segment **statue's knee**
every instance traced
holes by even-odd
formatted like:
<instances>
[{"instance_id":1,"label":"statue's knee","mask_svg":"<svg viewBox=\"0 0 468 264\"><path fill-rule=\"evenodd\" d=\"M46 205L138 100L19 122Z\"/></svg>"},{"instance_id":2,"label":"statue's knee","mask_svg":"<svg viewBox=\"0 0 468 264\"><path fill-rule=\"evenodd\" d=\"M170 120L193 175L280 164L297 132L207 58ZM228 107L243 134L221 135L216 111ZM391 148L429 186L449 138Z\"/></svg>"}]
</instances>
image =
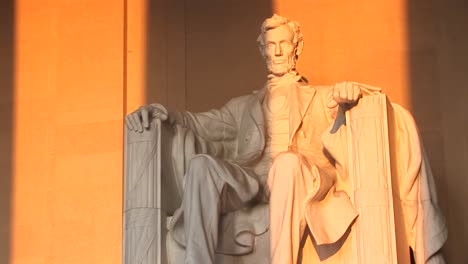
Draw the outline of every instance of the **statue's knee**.
<instances>
[{"instance_id":1,"label":"statue's knee","mask_svg":"<svg viewBox=\"0 0 468 264\"><path fill-rule=\"evenodd\" d=\"M209 170L214 166L214 162L213 158L207 155L203 154L198 154L200 155L196 155L190 160L188 168L187 175L185 176L192 178L192 180L204 181L205 180L210 176Z\"/></svg>"},{"instance_id":2,"label":"statue's knee","mask_svg":"<svg viewBox=\"0 0 468 264\"><path fill-rule=\"evenodd\" d=\"M274 161L276 164L286 168L288 167L297 166L301 163L301 159L300 154L287 151L289 152L282 152L279 154L277 156Z\"/></svg>"},{"instance_id":3,"label":"statue's knee","mask_svg":"<svg viewBox=\"0 0 468 264\"><path fill-rule=\"evenodd\" d=\"M274 163L270 171L268 182L270 189L279 188L283 190L290 188L293 188L296 182L300 182L298 178L302 177L301 168L301 157L299 154L291 152L282 152L275 158Z\"/></svg>"}]
</instances>

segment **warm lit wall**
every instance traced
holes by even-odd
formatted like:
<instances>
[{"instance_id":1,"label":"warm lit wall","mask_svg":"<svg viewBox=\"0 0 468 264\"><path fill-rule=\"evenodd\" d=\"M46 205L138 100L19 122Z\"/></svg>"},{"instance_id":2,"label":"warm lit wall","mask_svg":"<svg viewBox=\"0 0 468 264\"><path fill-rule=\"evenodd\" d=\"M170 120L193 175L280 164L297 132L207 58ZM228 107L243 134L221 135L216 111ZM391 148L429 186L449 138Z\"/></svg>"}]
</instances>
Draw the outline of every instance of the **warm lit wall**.
<instances>
[{"instance_id":1,"label":"warm lit wall","mask_svg":"<svg viewBox=\"0 0 468 264\"><path fill-rule=\"evenodd\" d=\"M41 264L104 263L115 264L121 261L122 158L122 126L124 86L123 81L123 50L124 2L120 0L97 1L93 0L48 1L16 0L15 25L14 111L13 176L11 190L10 263Z\"/></svg>"},{"instance_id":2,"label":"warm lit wall","mask_svg":"<svg viewBox=\"0 0 468 264\"><path fill-rule=\"evenodd\" d=\"M319 0L313 1L299 0L293 1L275 0L274 5L274 12L284 16L292 18L300 22L304 37L305 47L297 68L315 84L330 84L343 81L357 81L381 87L395 102L408 106L409 100L407 74L406 15L405 0L385 1L360 0L356 1L331 1Z\"/></svg>"}]
</instances>

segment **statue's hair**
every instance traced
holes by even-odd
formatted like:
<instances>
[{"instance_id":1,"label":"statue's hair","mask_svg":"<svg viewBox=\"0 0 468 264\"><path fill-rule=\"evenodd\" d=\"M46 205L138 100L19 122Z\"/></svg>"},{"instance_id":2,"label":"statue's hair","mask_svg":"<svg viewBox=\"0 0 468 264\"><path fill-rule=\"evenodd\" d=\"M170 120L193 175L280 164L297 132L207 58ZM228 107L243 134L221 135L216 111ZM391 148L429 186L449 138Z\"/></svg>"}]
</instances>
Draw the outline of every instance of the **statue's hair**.
<instances>
[{"instance_id":1,"label":"statue's hair","mask_svg":"<svg viewBox=\"0 0 468 264\"><path fill-rule=\"evenodd\" d=\"M257 43L260 45L263 45L263 34L267 31L273 29L274 29L283 25L287 25L292 31L294 34L294 43L297 44L303 41L303 37L300 31L299 23L295 21L292 21L287 18L274 14L271 18L267 18L263 23L261 27L261 32L257 39Z\"/></svg>"}]
</instances>

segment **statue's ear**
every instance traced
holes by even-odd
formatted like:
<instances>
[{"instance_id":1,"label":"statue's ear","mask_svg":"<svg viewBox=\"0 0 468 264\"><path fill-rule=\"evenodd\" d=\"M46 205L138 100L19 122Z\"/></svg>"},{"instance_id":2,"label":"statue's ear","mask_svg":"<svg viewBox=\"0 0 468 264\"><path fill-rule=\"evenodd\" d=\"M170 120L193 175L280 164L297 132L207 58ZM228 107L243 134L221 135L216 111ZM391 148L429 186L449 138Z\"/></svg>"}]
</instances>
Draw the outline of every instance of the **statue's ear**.
<instances>
[{"instance_id":1,"label":"statue's ear","mask_svg":"<svg viewBox=\"0 0 468 264\"><path fill-rule=\"evenodd\" d=\"M302 53L304 44L302 40L297 44L296 51L296 56L298 56Z\"/></svg>"},{"instance_id":2,"label":"statue's ear","mask_svg":"<svg viewBox=\"0 0 468 264\"><path fill-rule=\"evenodd\" d=\"M263 34L260 34L257 39L257 43L260 53L263 56L261 57L265 57L265 51L263 41Z\"/></svg>"},{"instance_id":3,"label":"statue's ear","mask_svg":"<svg viewBox=\"0 0 468 264\"><path fill-rule=\"evenodd\" d=\"M260 53L262 56L263 57L265 57L265 51L264 46L261 42L257 42Z\"/></svg>"}]
</instances>

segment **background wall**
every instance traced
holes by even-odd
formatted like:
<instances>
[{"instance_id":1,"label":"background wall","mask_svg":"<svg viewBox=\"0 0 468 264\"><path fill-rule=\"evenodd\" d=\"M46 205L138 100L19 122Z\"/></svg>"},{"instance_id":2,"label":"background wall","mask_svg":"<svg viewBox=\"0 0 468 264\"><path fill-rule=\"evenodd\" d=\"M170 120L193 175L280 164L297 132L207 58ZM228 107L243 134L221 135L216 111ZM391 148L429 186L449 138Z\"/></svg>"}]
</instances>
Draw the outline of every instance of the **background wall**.
<instances>
[{"instance_id":1,"label":"background wall","mask_svg":"<svg viewBox=\"0 0 468 264\"><path fill-rule=\"evenodd\" d=\"M11 187L13 175L12 171L13 137L13 97L14 85L13 81L14 57L14 4L12 0L0 2L0 33L1 37L0 46L0 122L0 263L8 263L10 256L10 239L11 231L10 227L11 221Z\"/></svg>"},{"instance_id":2,"label":"background wall","mask_svg":"<svg viewBox=\"0 0 468 264\"><path fill-rule=\"evenodd\" d=\"M263 86L265 71L256 43L258 28L264 18L272 15L272 4L270 0L243 1L233 0L216 1L210 0L186 1L155 0L149 1L139 0L128 2L128 45L127 49L128 59L128 78L127 111L132 111L143 102L160 102L173 109L182 110L202 111L214 107L218 107L234 96L245 94Z\"/></svg>"},{"instance_id":3,"label":"background wall","mask_svg":"<svg viewBox=\"0 0 468 264\"><path fill-rule=\"evenodd\" d=\"M302 0L277 0L267 3L256 1L245 4L241 1L228 1L204 0L195 2L180 0L183 12L177 14L180 19L177 25L162 21L146 24L154 28L178 28L180 42L172 41L160 34L160 39L168 40L167 46L178 47L186 57L178 61L182 74L178 76L170 63L160 64L169 75L184 77L185 93L180 93L179 104L167 103L169 107L194 111L202 111L221 106L230 98L248 93L252 90L261 88L265 79L265 70L255 42L262 20L274 13L292 18L300 22L304 36L305 48L298 65L299 72L308 77L312 84L330 84L347 80L362 82L381 87L393 102L399 103L412 112L418 124L434 173L440 199L439 203L447 218L449 227L449 240L444 249L448 263L466 263L468 259L462 248L468 243L468 228L465 222L468 218L468 208L466 191L468 170L468 124L465 103L468 99L467 75L468 61L466 26L468 18L462 13L468 8L465 0L410 1L404 0L381 1L361 0L348 1ZM165 82L166 92L155 92L154 86L148 86L151 101L168 102L163 95L173 87Z\"/></svg>"},{"instance_id":4,"label":"background wall","mask_svg":"<svg viewBox=\"0 0 468 264\"><path fill-rule=\"evenodd\" d=\"M32 0L18 0L8 9L2 9L2 19L13 18L9 23L2 23L1 88L1 182L0 263L50 264L57 263L119 263L121 254L122 162L122 125L124 88L123 83L123 1L61 0L36 1ZM8 10L12 13L3 15Z\"/></svg>"},{"instance_id":5,"label":"background wall","mask_svg":"<svg viewBox=\"0 0 468 264\"><path fill-rule=\"evenodd\" d=\"M426 1L414 1L419 4L410 7L410 11L416 19L419 18L420 24L413 23L413 27L416 32L428 34L432 41L430 46L419 50L418 54L425 54L426 60L420 60L419 64L414 64L411 68L420 69L419 74L428 78L435 78L431 88L420 83L418 91L413 92L415 100L414 107L417 116L429 131L424 136L428 147L434 145L433 150L430 154L433 160L440 159L441 171L434 170L438 173L437 181L441 196L441 205L447 217L449 226L449 239L445 248L445 252L449 263L468 263L468 257L465 246L468 242L468 196L466 189L468 182L468 113L466 106L468 95L468 36L466 33L468 20L465 12L468 8L468 2L459 0L446 1L440 0L435 2L426 12L423 8ZM432 117L423 112L439 111L440 123ZM424 95L433 99L425 102ZM422 98L416 103L416 96ZM432 129L428 123L434 123ZM441 140L434 136L441 135ZM426 65L431 68L424 70ZM417 83L412 86L416 87Z\"/></svg>"}]
</instances>

